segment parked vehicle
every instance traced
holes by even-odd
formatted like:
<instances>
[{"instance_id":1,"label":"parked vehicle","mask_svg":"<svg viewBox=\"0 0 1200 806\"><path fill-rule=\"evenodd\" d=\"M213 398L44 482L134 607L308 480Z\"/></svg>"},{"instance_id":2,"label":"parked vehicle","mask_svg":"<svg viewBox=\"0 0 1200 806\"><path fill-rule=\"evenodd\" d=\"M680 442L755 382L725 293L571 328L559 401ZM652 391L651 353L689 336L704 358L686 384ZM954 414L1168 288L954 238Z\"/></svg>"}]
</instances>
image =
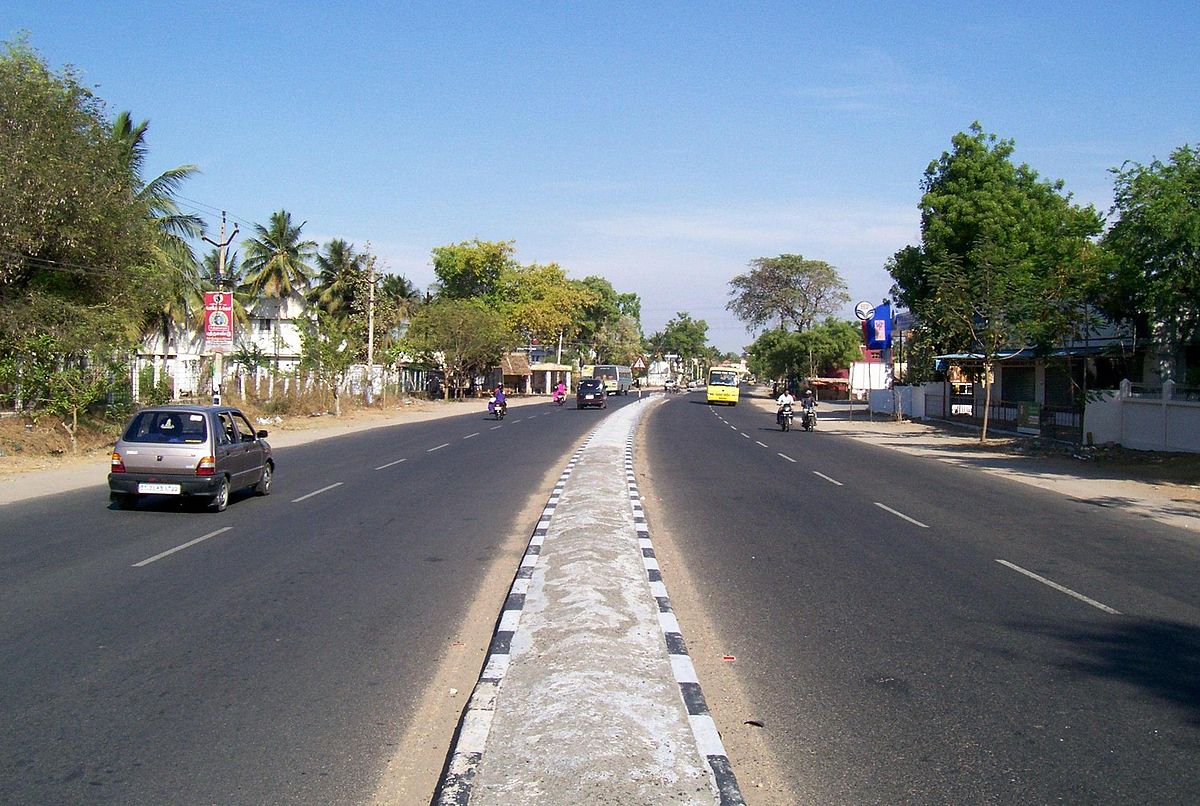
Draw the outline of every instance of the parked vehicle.
<instances>
[{"instance_id":1,"label":"parked vehicle","mask_svg":"<svg viewBox=\"0 0 1200 806\"><path fill-rule=\"evenodd\" d=\"M577 409L581 409L594 406L603 409L607 407L606 392L603 381L596 378L584 378L579 383L576 397Z\"/></svg>"},{"instance_id":2,"label":"parked vehicle","mask_svg":"<svg viewBox=\"0 0 1200 806\"><path fill-rule=\"evenodd\" d=\"M793 419L793 413L791 404L784 404L777 413L777 422L785 433L791 429Z\"/></svg>"},{"instance_id":3,"label":"parked vehicle","mask_svg":"<svg viewBox=\"0 0 1200 806\"><path fill-rule=\"evenodd\" d=\"M121 509L133 508L141 497L152 495L205 500L215 512L226 510L232 491L252 486L259 495L269 495L275 465L266 430L256 430L240 410L226 406L191 406L173 405L145 408L133 415L114 446L108 479L111 502Z\"/></svg>"}]
</instances>

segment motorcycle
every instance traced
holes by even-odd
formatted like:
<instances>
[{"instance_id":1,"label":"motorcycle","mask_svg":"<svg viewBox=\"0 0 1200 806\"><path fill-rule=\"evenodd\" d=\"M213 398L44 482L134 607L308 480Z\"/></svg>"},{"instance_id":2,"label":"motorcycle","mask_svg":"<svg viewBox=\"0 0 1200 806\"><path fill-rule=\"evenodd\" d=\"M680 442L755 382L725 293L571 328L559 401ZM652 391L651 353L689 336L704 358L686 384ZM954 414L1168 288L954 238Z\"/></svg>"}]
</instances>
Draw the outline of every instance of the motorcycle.
<instances>
[{"instance_id":1,"label":"motorcycle","mask_svg":"<svg viewBox=\"0 0 1200 806\"><path fill-rule=\"evenodd\" d=\"M555 393L553 397L553 401L556 405L560 406L564 405L566 396L565 394L561 394Z\"/></svg>"},{"instance_id":2,"label":"motorcycle","mask_svg":"<svg viewBox=\"0 0 1200 806\"><path fill-rule=\"evenodd\" d=\"M815 429L816 421L815 411L811 408L803 408L801 416L801 424L804 431L811 431Z\"/></svg>"},{"instance_id":3,"label":"motorcycle","mask_svg":"<svg viewBox=\"0 0 1200 806\"><path fill-rule=\"evenodd\" d=\"M777 422L781 427L784 432L790 431L793 419L793 413L791 404L784 404L777 413Z\"/></svg>"},{"instance_id":4,"label":"motorcycle","mask_svg":"<svg viewBox=\"0 0 1200 806\"><path fill-rule=\"evenodd\" d=\"M502 401L498 404L494 396L488 400L488 412L493 415L494 419L499 420L505 416L506 412L506 402Z\"/></svg>"}]
</instances>

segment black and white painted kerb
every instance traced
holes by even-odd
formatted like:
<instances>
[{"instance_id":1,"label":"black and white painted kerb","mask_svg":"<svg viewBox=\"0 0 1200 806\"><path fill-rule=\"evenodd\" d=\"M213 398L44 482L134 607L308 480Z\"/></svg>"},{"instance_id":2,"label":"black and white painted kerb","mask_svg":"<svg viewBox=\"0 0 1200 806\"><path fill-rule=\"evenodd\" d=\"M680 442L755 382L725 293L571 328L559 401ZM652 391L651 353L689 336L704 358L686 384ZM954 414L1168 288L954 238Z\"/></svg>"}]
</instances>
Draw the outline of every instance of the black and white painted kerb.
<instances>
[{"instance_id":1,"label":"black and white painted kerb","mask_svg":"<svg viewBox=\"0 0 1200 806\"><path fill-rule=\"evenodd\" d=\"M744 803L700 688L662 581L633 472L632 436L643 413L662 400L649 400L610 411L568 464L538 522L496 628L483 671L469 701L438 791L438 803L477 806L566 806L596 802L692 806L733 805Z\"/></svg>"},{"instance_id":2,"label":"black and white painted kerb","mask_svg":"<svg viewBox=\"0 0 1200 806\"><path fill-rule=\"evenodd\" d=\"M679 624L673 612L668 594L649 534L649 530L637 485L633 462L634 437L631 433L625 447L624 469L635 526L651 593L657 603L659 624L662 630L674 677L679 686L681 696L688 714L688 720L701 755L705 762L722 806L741 805L745 803L719 733L705 701L695 668L688 653Z\"/></svg>"},{"instance_id":3,"label":"black and white painted kerb","mask_svg":"<svg viewBox=\"0 0 1200 806\"><path fill-rule=\"evenodd\" d=\"M489 648L487 660L464 713L449 761L439 783L436 801L445 806L465 806L470 802L473 779L482 761L494 714L499 690L509 666L512 640L519 624L529 586L554 514L571 473L591 440L591 434L572 456L556 483L534 529L505 602Z\"/></svg>"}]
</instances>

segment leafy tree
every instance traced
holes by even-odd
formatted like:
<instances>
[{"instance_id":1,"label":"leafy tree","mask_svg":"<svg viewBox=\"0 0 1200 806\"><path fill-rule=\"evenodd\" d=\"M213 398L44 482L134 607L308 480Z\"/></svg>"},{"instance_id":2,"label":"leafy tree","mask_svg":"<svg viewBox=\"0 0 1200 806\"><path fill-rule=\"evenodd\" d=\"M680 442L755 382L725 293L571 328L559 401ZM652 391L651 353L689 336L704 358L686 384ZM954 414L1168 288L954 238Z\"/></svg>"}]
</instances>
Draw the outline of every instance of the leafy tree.
<instances>
[{"instance_id":1,"label":"leafy tree","mask_svg":"<svg viewBox=\"0 0 1200 806\"><path fill-rule=\"evenodd\" d=\"M514 241L487 242L476 239L472 241L434 248L432 253L434 270L438 283L438 295L450 299L481 299L494 306L498 303L506 275L516 268Z\"/></svg>"},{"instance_id":2,"label":"leafy tree","mask_svg":"<svg viewBox=\"0 0 1200 806\"><path fill-rule=\"evenodd\" d=\"M1117 259L1106 307L1114 317L1134 323L1140 335L1153 335L1160 345L1162 379L1175 376L1173 353L1183 344L1200 336L1200 152L1187 145L1175 150L1167 162L1153 161L1150 165L1130 164L1114 170L1116 176L1114 210L1120 217L1105 237L1105 243Z\"/></svg>"},{"instance_id":3,"label":"leafy tree","mask_svg":"<svg viewBox=\"0 0 1200 806\"><path fill-rule=\"evenodd\" d=\"M473 375L499 363L502 354L516 344L516 338L500 314L477 300L440 299L423 306L412 319L405 340L406 351L413 356L442 368L446 377L445 395L448 400L451 386L465 389Z\"/></svg>"},{"instance_id":4,"label":"leafy tree","mask_svg":"<svg viewBox=\"0 0 1200 806\"><path fill-rule=\"evenodd\" d=\"M582 358L586 361L601 363L627 363L640 354L642 340L640 318L641 301L636 293L617 293L608 279L593 275L574 282L591 293L591 298L580 310L574 327Z\"/></svg>"},{"instance_id":5,"label":"leafy tree","mask_svg":"<svg viewBox=\"0 0 1200 806\"><path fill-rule=\"evenodd\" d=\"M687 312L678 312L675 317L669 320L662 331L653 334L647 339L650 352L660 355L677 354L684 360L701 357L706 354L706 347L708 326L706 320L694 320Z\"/></svg>"},{"instance_id":6,"label":"leafy tree","mask_svg":"<svg viewBox=\"0 0 1200 806\"><path fill-rule=\"evenodd\" d=\"M846 367L861 356L861 330L853 324L830 317L821 324L802 332L784 331L775 329L764 331L748 349L751 369L759 377L780 379L793 378L828 377L837 369Z\"/></svg>"},{"instance_id":7,"label":"leafy tree","mask_svg":"<svg viewBox=\"0 0 1200 806\"><path fill-rule=\"evenodd\" d=\"M102 102L84 88L71 68L55 74L22 38L5 45L0 64L0 226L0 354L35 333L45 333L71 341L71 333L54 330L65 325L70 332L81 326L101 336L96 343L128 342L138 335L144 312L152 309L166 296L168 283L153 261L154 234L146 202L137 195L139 185L111 134Z\"/></svg>"},{"instance_id":8,"label":"leafy tree","mask_svg":"<svg viewBox=\"0 0 1200 806\"><path fill-rule=\"evenodd\" d=\"M581 310L595 297L592 291L568 280L563 269L555 263L512 267L506 270L503 283L503 302L496 306L512 330L549 343L557 339L560 334L572 339Z\"/></svg>"},{"instance_id":9,"label":"leafy tree","mask_svg":"<svg viewBox=\"0 0 1200 806\"><path fill-rule=\"evenodd\" d=\"M725 307L752 327L759 328L777 319L781 330L790 322L799 330L810 329L819 316L832 314L849 301L845 283L835 268L824 261L805 259L802 255L785 254L771 258L761 257L750 261L751 271L736 276L730 281L732 298Z\"/></svg>"},{"instance_id":10,"label":"leafy tree","mask_svg":"<svg viewBox=\"0 0 1200 806\"><path fill-rule=\"evenodd\" d=\"M357 327L324 311L318 311L315 320L309 320L301 332L302 349L301 368L310 372L332 395L334 415L341 417L340 392L350 368L355 362L361 350L361 339Z\"/></svg>"},{"instance_id":11,"label":"leafy tree","mask_svg":"<svg viewBox=\"0 0 1200 806\"><path fill-rule=\"evenodd\" d=\"M383 276L379 290L381 296L394 302L397 308L407 315L413 312L421 303L421 294L413 283L407 278L401 275L389 274Z\"/></svg>"},{"instance_id":12,"label":"leafy tree","mask_svg":"<svg viewBox=\"0 0 1200 806\"><path fill-rule=\"evenodd\" d=\"M1033 345L1043 349L1072 335L1078 319L1073 313L1093 287L1094 268L1087 259L1091 249L1089 238L1101 231L1101 219L1093 208L1075 206L1059 182L1045 182L1027 165L1013 165L1014 143L983 132L978 124L952 138L952 149L927 166L922 187L922 245L900 250L889 263L899 299L908 305L938 348L980 352L987 378L999 351ZM986 416L980 440L987 440Z\"/></svg>"}]
</instances>

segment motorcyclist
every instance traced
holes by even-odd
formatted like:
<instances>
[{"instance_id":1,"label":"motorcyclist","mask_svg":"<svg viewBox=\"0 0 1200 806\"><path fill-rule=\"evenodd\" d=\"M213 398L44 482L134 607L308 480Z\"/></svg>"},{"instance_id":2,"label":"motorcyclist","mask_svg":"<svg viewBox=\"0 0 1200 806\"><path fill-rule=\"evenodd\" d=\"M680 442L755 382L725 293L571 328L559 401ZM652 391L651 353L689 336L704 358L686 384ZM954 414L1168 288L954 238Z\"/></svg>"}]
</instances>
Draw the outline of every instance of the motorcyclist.
<instances>
[{"instance_id":1,"label":"motorcyclist","mask_svg":"<svg viewBox=\"0 0 1200 806\"><path fill-rule=\"evenodd\" d=\"M804 393L803 397L800 403L804 418L810 418L815 424L815 410L817 403L815 396L812 389L807 389Z\"/></svg>"},{"instance_id":2,"label":"motorcyclist","mask_svg":"<svg viewBox=\"0 0 1200 806\"><path fill-rule=\"evenodd\" d=\"M777 406L777 422L780 420L785 406L789 406L795 403L795 399L792 395L789 389L785 387L776 400Z\"/></svg>"},{"instance_id":3,"label":"motorcyclist","mask_svg":"<svg viewBox=\"0 0 1200 806\"><path fill-rule=\"evenodd\" d=\"M495 408L499 408L506 414L507 407L506 398L502 384L498 384L494 390L489 405L489 411Z\"/></svg>"},{"instance_id":4,"label":"motorcyclist","mask_svg":"<svg viewBox=\"0 0 1200 806\"><path fill-rule=\"evenodd\" d=\"M553 401L557 403L566 396L566 387L564 382L560 381L555 388L553 394Z\"/></svg>"}]
</instances>

